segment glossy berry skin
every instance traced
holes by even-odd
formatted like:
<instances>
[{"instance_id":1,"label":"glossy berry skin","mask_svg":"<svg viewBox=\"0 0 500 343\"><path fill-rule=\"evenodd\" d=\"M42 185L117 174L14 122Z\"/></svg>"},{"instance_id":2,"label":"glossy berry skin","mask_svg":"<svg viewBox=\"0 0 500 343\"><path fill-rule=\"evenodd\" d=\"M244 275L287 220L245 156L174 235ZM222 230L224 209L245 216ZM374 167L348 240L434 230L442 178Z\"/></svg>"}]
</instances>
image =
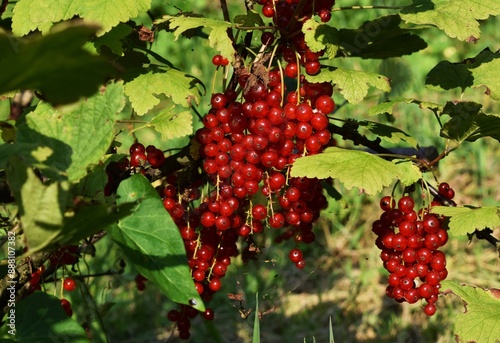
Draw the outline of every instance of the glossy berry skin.
<instances>
[{"instance_id":1,"label":"glossy berry skin","mask_svg":"<svg viewBox=\"0 0 500 343\"><path fill-rule=\"evenodd\" d=\"M214 313L213 309L209 308L205 308L207 309L202 313L203 318L206 320L214 320Z\"/></svg>"},{"instance_id":2,"label":"glossy berry skin","mask_svg":"<svg viewBox=\"0 0 500 343\"><path fill-rule=\"evenodd\" d=\"M68 316L71 317L73 313L72 308L70 302L66 299L61 299L60 301L61 305Z\"/></svg>"},{"instance_id":3,"label":"glossy berry skin","mask_svg":"<svg viewBox=\"0 0 500 343\"><path fill-rule=\"evenodd\" d=\"M141 151L135 151L131 156L130 161L130 165L133 167L138 167L143 166L145 165L147 161L147 157L145 153Z\"/></svg>"},{"instance_id":4,"label":"glossy berry skin","mask_svg":"<svg viewBox=\"0 0 500 343\"><path fill-rule=\"evenodd\" d=\"M432 303L428 303L424 308L424 313L428 316L432 316L434 315L436 311L436 306Z\"/></svg>"},{"instance_id":5,"label":"glossy berry skin","mask_svg":"<svg viewBox=\"0 0 500 343\"><path fill-rule=\"evenodd\" d=\"M301 250L297 248L294 249L293 249L289 252L289 256L290 260L294 263L296 263L302 260L303 260L303 254Z\"/></svg>"},{"instance_id":6,"label":"glossy berry skin","mask_svg":"<svg viewBox=\"0 0 500 343\"><path fill-rule=\"evenodd\" d=\"M71 292L75 290L77 286L76 282L74 279L70 278L66 278L63 283L63 286L64 290Z\"/></svg>"},{"instance_id":7,"label":"glossy berry skin","mask_svg":"<svg viewBox=\"0 0 500 343\"><path fill-rule=\"evenodd\" d=\"M384 196L380 201L380 207L383 211L387 212L396 207L396 202L394 198L389 196Z\"/></svg>"},{"instance_id":8,"label":"glossy berry skin","mask_svg":"<svg viewBox=\"0 0 500 343\"><path fill-rule=\"evenodd\" d=\"M413 210L414 206L414 199L409 196L405 196L398 200L398 207L402 212L407 213Z\"/></svg>"}]
</instances>

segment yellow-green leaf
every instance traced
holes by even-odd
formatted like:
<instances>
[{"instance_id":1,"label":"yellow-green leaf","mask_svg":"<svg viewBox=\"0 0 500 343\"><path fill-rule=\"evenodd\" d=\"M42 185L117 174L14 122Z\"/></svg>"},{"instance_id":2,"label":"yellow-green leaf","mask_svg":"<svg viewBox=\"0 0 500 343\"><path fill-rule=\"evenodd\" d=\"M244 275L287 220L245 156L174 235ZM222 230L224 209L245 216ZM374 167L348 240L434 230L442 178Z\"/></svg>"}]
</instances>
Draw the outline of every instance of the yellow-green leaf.
<instances>
[{"instance_id":1,"label":"yellow-green leaf","mask_svg":"<svg viewBox=\"0 0 500 343\"><path fill-rule=\"evenodd\" d=\"M500 212L498 207L494 206L487 206L478 208L466 207L453 207L437 206L432 208L431 212L442 215L450 218L449 226L450 232L453 236L465 235L469 233L473 233L476 229L481 230L487 227L494 228L500 226Z\"/></svg>"},{"instance_id":2,"label":"yellow-green leaf","mask_svg":"<svg viewBox=\"0 0 500 343\"><path fill-rule=\"evenodd\" d=\"M459 314L455 322L454 329L455 338L457 343L467 343L471 342L480 343L498 343L500 340L500 289L485 289L464 285L460 285L455 282L445 280L441 282L441 291L446 294L450 291L461 298L464 303L465 312Z\"/></svg>"},{"instance_id":3,"label":"yellow-green leaf","mask_svg":"<svg viewBox=\"0 0 500 343\"><path fill-rule=\"evenodd\" d=\"M325 69L322 69L319 74L312 76L306 76L306 79L310 82L316 83L323 82L330 82L336 84L339 88L341 93L347 101L353 104L359 103L368 93L369 86L372 86L384 92L389 92L391 89L389 79L385 76L374 73L338 68L329 68Z\"/></svg>"}]
</instances>

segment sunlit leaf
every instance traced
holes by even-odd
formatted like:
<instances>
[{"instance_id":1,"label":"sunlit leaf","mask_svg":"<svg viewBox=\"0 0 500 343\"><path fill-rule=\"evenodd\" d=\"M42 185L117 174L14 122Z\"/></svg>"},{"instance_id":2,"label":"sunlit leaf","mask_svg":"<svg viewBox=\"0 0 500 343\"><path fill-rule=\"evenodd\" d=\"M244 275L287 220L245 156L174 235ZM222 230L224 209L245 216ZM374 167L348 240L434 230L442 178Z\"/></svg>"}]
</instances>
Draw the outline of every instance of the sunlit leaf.
<instances>
[{"instance_id":1,"label":"sunlit leaf","mask_svg":"<svg viewBox=\"0 0 500 343\"><path fill-rule=\"evenodd\" d=\"M413 0L411 5L405 7L400 13L402 19L409 23L424 25L429 24L434 25L445 32L450 37L465 41L474 42L480 38L479 20L487 19L490 16L500 15L500 3L496 0L483 0L479 1L473 0Z\"/></svg>"},{"instance_id":2,"label":"sunlit leaf","mask_svg":"<svg viewBox=\"0 0 500 343\"><path fill-rule=\"evenodd\" d=\"M162 139L167 140L175 138L182 137L190 135L193 131L192 118L192 114L188 111L184 111L180 113L175 113L170 109L166 110L154 117L148 125L154 127L155 130L161 133Z\"/></svg>"},{"instance_id":3,"label":"sunlit leaf","mask_svg":"<svg viewBox=\"0 0 500 343\"><path fill-rule=\"evenodd\" d=\"M456 207L434 206L431 211L434 213L450 217L449 225L450 233L455 236L465 235L469 233L473 233L476 229L481 230L487 227L494 228L500 226L500 212L498 207L494 206L487 206L478 208L464 207Z\"/></svg>"},{"instance_id":4,"label":"sunlit leaf","mask_svg":"<svg viewBox=\"0 0 500 343\"><path fill-rule=\"evenodd\" d=\"M457 316L454 326L455 339L457 343L467 343L471 342L482 343L497 343L500 336L500 289L485 289L464 285L460 285L455 282L445 280L441 282L441 292L447 293L449 291L461 298L464 304L465 311Z\"/></svg>"},{"instance_id":5,"label":"sunlit leaf","mask_svg":"<svg viewBox=\"0 0 500 343\"><path fill-rule=\"evenodd\" d=\"M319 154L298 158L293 165L291 171L291 176L298 177L302 177L306 176L312 178L316 177L321 179L332 178L338 179L348 189L355 187L362 189L366 193L372 195L378 193L386 186L390 185L399 175L399 168L394 164L368 152L331 147Z\"/></svg>"},{"instance_id":6,"label":"sunlit leaf","mask_svg":"<svg viewBox=\"0 0 500 343\"><path fill-rule=\"evenodd\" d=\"M129 98L135 111L139 115L143 115L146 113L160 102L159 95L164 95L171 98L174 103L181 105L185 107L189 107L195 104L199 104L202 95L199 87L200 81L192 76L186 74L176 69L165 67L158 67L155 71L151 71L140 75L125 84L125 93Z\"/></svg>"},{"instance_id":7,"label":"sunlit leaf","mask_svg":"<svg viewBox=\"0 0 500 343\"><path fill-rule=\"evenodd\" d=\"M19 0L13 10L12 27L14 34L20 36L28 34L30 31L39 30L43 33L47 33L53 24L65 20L78 16L91 23L97 24L101 27L100 36L121 22L126 22L130 19L136 17L140 12L148 10L152 0L115 0L111 1L107 0L80 1L66 0Z\"/></svg>"},{"instance_id":8,"label":"sunlit leaf","mask_svg":"<svg viewBox=\"0 0 500 343\"><path fill-rule=\"evenodd\" d=\"M175 39L178 39L179 35L190 29L201 27L210 29L209 38L208 37L210 46L219 51L221 55L227 58L231 62L233 62L235 58L235 51L232 42L227 33L227 29L234 25L225 21L202 17L180 16L172 16L166 15L161 19L156 21L157 24L168 22L169 26L169 29L174 30Z\"/></svg>"},{"instance_id":9,"label":"sunlit leaf","mask_svg":"<svg viewBox=\"0 0 500 343\"><path fill-rule=\"evenodd\" d=\"M394 107L399 104L404 103L408 104L413 102L415 100L412 98L408 98L398 97L386 102L381 103L377 105L373 106L368 109L368 113L370 116L375 115L383 114L387 113L392 115L393 113Z\"/></svg>"},{"instance_id":10,"label":"sunlit leaf","mask_svg":"<svg viewBox=\"0 0 500 343\"><path fill-rule=\"evenodd\" d=\"M346 100L353 104L359 103L368 93L369 86L372 86L384 92L389 92L391 88L389 79L382 75L373 73L354 70L350 70L339 68L328 68L326 69L322 69L320 73L313 76L306 76L306 79L310 82L316 83L323 82L330 82L335 84L340 88L340 93L344 96Z\"/></svg>"}]
</instances>

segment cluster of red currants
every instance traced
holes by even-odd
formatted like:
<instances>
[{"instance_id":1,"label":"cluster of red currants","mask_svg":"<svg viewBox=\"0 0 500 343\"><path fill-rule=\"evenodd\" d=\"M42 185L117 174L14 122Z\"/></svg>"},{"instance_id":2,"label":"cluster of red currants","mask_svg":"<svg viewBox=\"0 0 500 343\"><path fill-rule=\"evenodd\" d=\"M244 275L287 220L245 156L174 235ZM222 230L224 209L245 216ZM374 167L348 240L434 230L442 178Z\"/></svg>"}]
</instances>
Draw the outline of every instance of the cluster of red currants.
<instances>
[{"instance_id":1,"label":"cluster of red currants","mask_svg":"<svg viewBox=\"0 0 500 343\"><path fill-rule=\"evenodd\" d=\"M130 166L135 168L138 167L144 167L148 162L150 166L154 168L158 168L162 165L165 160L164 152L152 145L146 147L142 144L137 142L132 144L130 148Z\"/></svg>"},{"instance_id":2,"label":"cluster of red currants","mask_svg":"<svg viewBox=\"0 0 500 343\"><path fill-rule=\"evenodd\" d=\"M429 212L428 208L424 208L417 211L414 209L415 203L412 197L407 195L402 197L397 201L389 196L383 197L380 202L380 206L383 212L379 219L372 224L372 231L377 235L376 244L381 251L380 257L383 262L384 267L389 273L386 295L400 302L416 303L419 299L425 299L427 303L423 309L425 314L429 316L434 315L440 287L440 282L446 278L448 274L446 267L446 258L443 252L438 249L446 244L448 240L447 228L442 217ZM444 183L439 186L440 195L449 200L455 195L448 184ZM441 205L435 198L429 208Z\"/></svg>"},{"instance_id":3,"label":"cluster of red currants","mask_svg":"<svg viewBox=\"0 0 500 343\"><path fill-rule=\"evenodd\" d=\"M277 12L263 14L273 18L280 34L276 58L286 61L286 67L282 70L276 67L257 77L249 73L238 73L238 87L211 96L211 108L203 119L204 127L196 132L203 169L208 179L210 190L198 206L191 206L193 200L199 199L198 184L182 189L172 177L163 189L164 205L177 225L184 241L195 286L205 303L209 302L215 292L220 290L221 282L233 257L239 255L237 240L242 239L246 244L241 253L243 259L252 258L255 253L253 235L261 232L267 227L279 230L277 241L294 238L296 243L289 253L289 258L299 270L305 267L305 259L297 244L302 243L308 244L314 241L313 223L327 205L320 179L294 178L289 175L290 167L298 157L319 153L333 141L328 128L328 115L336 108L332 98L333 88L330 83L310 83L305 80L305 74L316 74L320 67L319 59L323 52L312 52L308 47L300 30L301 20L294 16L295 23L294 34L289 37L279 13L295 12L298 1L275 1L269 3ZM190 319L197 314L185 306L180 306L180 310L171 310L169 319L176 322L180 337L189 337ZM311 1L298 13L301 19L314 13L329 13L334 1L315 1L314 6ZM274 42L274 32L263 32L262 45L267 46ZM221 56L215 56L212 63L217 67L223 65ZM298 85L297 89L286 89L286 79L294 80L290 84ZM201 314L207 319L213 319L213 310ZM261 1L265 8L269 7L266 1Z\"/></svg>"}]
</instances>

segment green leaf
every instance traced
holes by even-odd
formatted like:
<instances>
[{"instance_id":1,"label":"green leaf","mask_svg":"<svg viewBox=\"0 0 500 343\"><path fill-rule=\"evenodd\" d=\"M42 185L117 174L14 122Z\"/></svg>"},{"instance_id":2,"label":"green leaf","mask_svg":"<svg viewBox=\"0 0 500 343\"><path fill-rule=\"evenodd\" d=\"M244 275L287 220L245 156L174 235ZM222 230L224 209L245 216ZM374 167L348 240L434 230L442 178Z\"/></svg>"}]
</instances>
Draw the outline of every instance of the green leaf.
<instances>
[{"instance_id":1,"label":"green leaf","mask_svg":"<svg viewBox=\"0 0 500 343\"><path fill-rule=\"evenodd\" d=\"M464 141L468 141L472 142L483 137L492 137L500 142L500 115L494 114L486 114L480 111L482 105L474 102L457 102L459 103L448 102L443 109L443 115L448 115L452 118L444 124L441 131L441 136L451 139L460 144Z\"/></svg>"},{"instance_id":2,"label":"green leaf","mask_svg":"<svg viewBox=\"0 0 500 343\"><path fill-rule=\"evenodd\" d=\"M348 56L355 57L378 59L384 59L412 54L427 47L426 42L417 35L411 34L411 30L400 28L401 18L397 15L389 15L365 22L357 29L340 29L335 36L335 40L338 41L343 53Z\"/></svg>"},{"instance_id":3,"label":"green leaf","mask_svg":"<svg viewBox=\"0 0 500 343\"><path fill-rule=\"evenodd\" d=\"M250 27L261 26L265 26L265 24L258 12L249 9L245 15L239 15L235 16L233 22L238 25L242 27Z\"/></svg>"},{"instance_id":4,"label":"green leaf","mask_svg":"<svg viewBox=\"0 0 500 343\"><path fill-rule=\"evenodd\" d=\"M89 22L99 25L101 29L97 35L101 35L110 30L121 22L126 22L131 19L136 17L140 12L147 11L151 4L151 0L115 0L111 1L107 0L80 1L66 0L41 0L34 2L30 0L19 0L14 9L14 15L12 19L12 29L15 35L21 36L29 33L30 31L39 30L43 33L47 33L53 24L65 20L78 16Z\"/></svg>"},{"instance_id":5,"label":"green leaf","mask_svg":"<svg viewBox=\"0 0 500 343\"><path fill-rule=\"evenodd\" d=\"M358 121L359 125L367 128L371 132L378 136L383 140L393 143L398 144L402 142L406 143L410 146L414 148L418 148L418 142L414 138L403 131L395 127L382 124L376 122L368 121Z\"/></svg>"},{"instance_id":6,"label":"green leaf","mask_svg":"<svg viewBox=\"0 0 500 343\"><path fill-rule=\"evenodd\" d=\"M201 92L197 85L202 83L199 80L176 69L165 67L158 67L156 71L150 71L145 74L140 75L125 84L125 93L129 98L135 111L139 115L143 115L155 106L159 104L160 100L157 95L163 94L166 96L171 97L174 103L179 104L185 107L189 107L194 104L198 105L201 99Z\"/></svg>"},{"instance_id":7,"label":"green leaf","mask_svg":"<svg viewBox=\"0 0 500 343\"><path fill-rule=\"evenodd\" d=\"M90 342L84 330L81 325L67 315L61 306L60 299L44 292L36 291L36 292L18 302L14 308L9 309L15 311L15 341L25 343L48 343L59 342L86 343ZM10 329L7 325L3 325L0 334L2 338L10 338L14 337L8 333ZM9 311L3 320L5 321L10 313Z\"/></svg>"},{"instance_id":8,"label":"green leaf","mask_svg":"<svg viewBox=\"0 0 500 343\"><path fill-rule=\"evenodd\" d=\"M210 46L219 51L221 55L227 58L231 62L235 62L235 51L232 42L227 33L227 29L233 26L230 22L202 17L176 16L165 15L162 19L156 21L157 24L168 22L170 30L174 30L175 39L177 40L180 34L190 29L201 27L210 29L209 40Z\"/></svg>"},{"instance_id":9,"label":"green leaf","mask_svg":"<svg viewBox=\"0 0 500 343\"><path fill-rule=\"evenodd\" d=\"M106 46L114 53L120 56L123 56L124 49L122 40L130 34L132 33L132 29L130 26L123 23L120 23L115 27L105 34L101 36L96 38L93 43L98 52L102 49L102 46Z\"/></svg>"},{"instance_id":10,"label":"green leaf","mask_svg":"<svg viewBox=\"0 0 500 343\"><path fill-rule=\"evenodd\" d=\"M473 233L476 229L481 230L487 227L494 228L500 226L500 215L499 208L495 206L487 206L478 208L466 207L451 207L437 206L430 209L434 213L450 217L449 227L451 235L458 236L465 235L469 233Z\"/></svg>"},{"instance_id":11,"label":"green leaf","mask_svg":"<svg viewBox=\"0 0 500 343\"><path fill-rule=\"evenodd\" d=\"M132 204L121 204L118 212L116 206L94 205L83 206L68 212L69 205L73 197L71 193L67 182L56 182L49 185L44 185L31 169L18 160L14 159L7 169L9 184L19 205L22 226L29 252L31 254L44 250L48 250L77 242L98 232L105 229L120 219L130 214L132 208Z\"/></svg>"},{"instance_id":12,"label":"green leaf","mask_svg":"<svg viewBox=\"0 0 500 343\"><path fill-rule=\"evenodd\" d=\"M51 238L61 230L64 220L64 215L72 197L69 191L69 183L64 181L62 182L56 182L46 186L41 181L35 174L32 169L27 166L18 158L12 159L7 169L7 175L9 184L16 200L19 205L19 209L22 227L30 253L38 251L48 246L51 242Z\"/></svg>"},{"instance_id":13,"label":"green leaf","mask_svg":"<svg viewBox=\"0 0 500 343\"><path fill-rule=\"evenodd\" d=\"M18 127L15 145L28 146L33 143L51 148L54 152L43 164L61 172L69 181L76 182L87 174L87 168L93 164L97 164L108 149L114 137L114 127L117 113L123 108L124 102L123 87L121 83L114 83L108 85L104 91L74 105L56 109L44 102L39 103L34 110L18 121ZM52 171L47 172L52 177L57 177Z\"/></svg>"},{"instance_id":14,"label":"green leaf","mask_svg":"<svg viewBox=\"0 0 500 343\"><path fill-rule=\"evenodd\" d=\"M338 36L338 30L326 24L322 24L311 18L311 19L305 21L302 27L302 31L304 34L304 38L306 43L310 50L314 52L325 51L325 55L330 59L333 59L336 55L339 48L340 40Z\"/></svg>"},{"instance_id":15,"label":"green leaf","mask_svg":"<svg viewBox=\"0 0 500 343\"><path fill-rule=\"evenodd\" d=\"M484 86L487 88L486 92L493 100L500 100L500 81L498 77L500 73L500 52L493 53L489 50L485 50L476 57L471 70L474 81L474 87Z\"/></svg>"},{"instance_id":16,"label":"green leaf","mask_svg":"<svg viewBox=\"0 0 500 343\"><path fill-rule=\"evenodd\" d=\"M459 87L463 91L467 88L472 86L474 81L471 71L468 69L467 65L460 63L453 63L446 61L441 61L429 72L426 78L426 87L435 90L450 90Z\"/></svg>"},{"instance_id":17,"label":"green leaf","mask_svg":"<svg viewBox=\"0 0 500 343\"><path fill-rule=\"evenodd\" d=\"M384 187L389 185L400 176L400 171L397 165L367 152L355 150L343 149L335 147L331 147L324 150L324 152L319 154L298 158L293 165L291 171L291 176L296 177L316 177L322 179L330 178L335 178L342 182L347 189L355 187L362 189L366 193L372 195L381 191Z\"/></svg>"},{"instance_id":18,"label":"green leaf","mask_svg":"<svg viewBox=\"0 0 500 343\"><path fill-rule=\"evenodd\" d=\"M500 100L500 82L497 76L500 72L500 52L494 53L487 49L485 49L475 57L458 63L452 63L447 61L443 61L437 64L428 74L426 80L426 87L435 90L448 90L456 88L460 88L462 92L469 87L477 88L482 86L486 87L486 92L493 100Z\"/></svg>"},{"instance_id":19,"label":"green leaf","mask_svg":"<svg viewBox=\"0 0 500 343\"><path fill-rule=\"evenodd\" d=\"M192 114L188 111L184 111L180 113L176 113L171 110L173 109L168 109L157 115L151 120L148 126L153 126L156 131L160 132L163 140L170 140L175 138L182 137L190 135L193 131L192 118Z\"/></svg>"},{"instance_id":20,"label":"green leaf","mask_svg":"<svg viewBox=\"0 0 500 343\"><path fill-rule=\"evenodd\" d=\"M406 159L397 159L390 161L398 166L398 178L404 186L410 186L414 184L418 181L423 177L422 173L419 167L410 160Z\"/></svg>"},{"instance_id":21,"label":"green leaf","mask_svg":"<svg viewBox=\"0 0 500 343\"><path fill-rule=\"evenodd\" d=\"M461 298L464 303L465 311L457 316L454 327L455 338L457 343L465 343L469 342L484 343L498 343L500 336L500 289L485 289L464 285L460 285L454 282L445 280L441 282L441 292L448 294L446 291L450 291Z\"/></svg>"},{"instance_id":22,"label":"green leaf","mask_svg":"<svg viewBox=\"0 0 500 343\"><path fill-rule=\"evenodd\" d=\"M401 103L405 103L408 104L413 103L415 99L411 98L407 98L399 97L391 100L371 107L368 111L368 115L372 116L374 115L378 115L387 113L392 115L395 106Z\"/></svg>"},{"instance_id":23,"label":"green leaf","mask_svg":"<svg viewBox=\"0 0 500 343\"><path fill-rule=\"evenodd\" d=\"M340 88L340 92L348 102L355 104L359 103L367 95L369 86L370 85L385 92L389 92L391 88L389 79L382 75L367 72L330 67L327 69L322 69L319 74L312 76L306 76L307 81L315 83L326 82L335 83Z\"/></svg>"},{"instance_id":24,"label":"green leaf","mask_svg":"<svg viewBox=\"0 0 500 343\"><path fill-rule=\"evenodd\" d=\"M73 102L84 96L89 96L96 92L99 84L103 83L106 78L117 72L109 63L99 56L95 56L84 50L81 46L97 31L95 26L79 24L59 25L56 30L44 37L37 36L23 39L15 39L0 31L0 68L0 94L8 91L22 89L32 89L40 91L47 100L59 104L64 104Z\"/></svg>"},{"instance_id":25,"label":"green leaf","mask_svg":"<svg viewBox=\"0 0 500 343\"><path fill-rule=\"evenodd\" d=\"M500 3L496 0L483 0L479 1L473 0L413 0L412 4L404 8L400 13L402 19L409 23L424 25L430 24L435 26L442 30L449 36L463 41L476 42L480 37L481 33L478 20L486 20L490 15L495 16L500 14Z\"/></svg>"},{"instance_id":26,"label":"green leaf","mask_svg":"<svg viewBox=\"0 0 500 343\"><path fill-rule=\"evenodd\" d=\"M200 311L204 311L204 305L195 288L188 265L184 244L177 227L166 210L157 192L143 175L136 174L120 183L117 193L117 204L139 201L139 205L133 214L120 221L117 227L110 231L111 238L123 249L125 254L141 274L156 284L167 297L175 302L192 306Z\"/></svg>"}]
</instances>

